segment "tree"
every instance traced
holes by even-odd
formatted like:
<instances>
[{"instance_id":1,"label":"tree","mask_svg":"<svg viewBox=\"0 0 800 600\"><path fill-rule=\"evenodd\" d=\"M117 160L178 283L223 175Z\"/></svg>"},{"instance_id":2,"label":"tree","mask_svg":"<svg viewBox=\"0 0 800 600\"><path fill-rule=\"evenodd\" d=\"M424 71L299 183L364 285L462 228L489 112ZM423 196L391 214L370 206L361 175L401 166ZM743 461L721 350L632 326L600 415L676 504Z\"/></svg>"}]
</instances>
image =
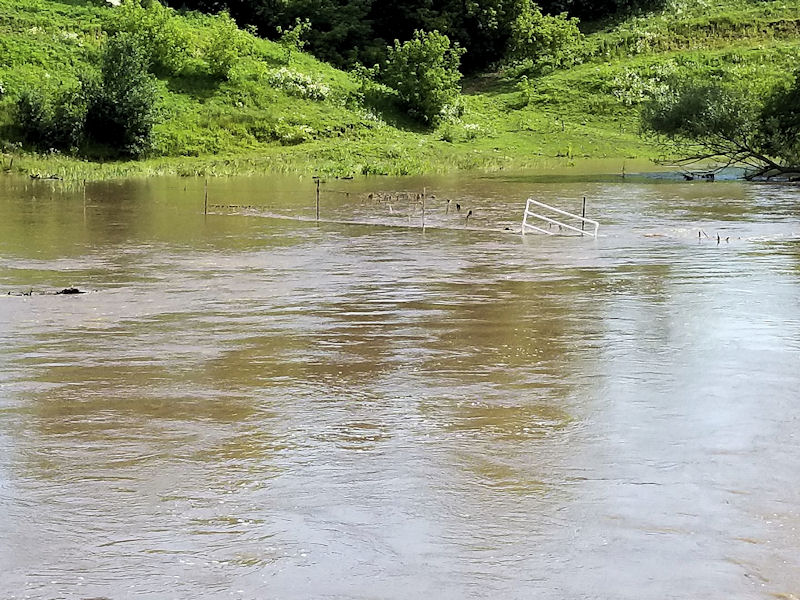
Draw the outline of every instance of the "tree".
<instances>
[{"instance_id":1,"label":"tree","mask_svg":"<svg viewBox=\"0 0 800 600\"><path fill-rule=\"evenodd\" d=\"M437 31L427 32L417 30L412 39L402 44L396 39L393 47L388 47L388 57L383 72L383 78L386 84L397 90L401 99L411 116L430 124L438 120L447 106L455 104L459 96L461 75L459 70L460 59L464 52L458 45L451 47L449 38Z\"/></svg>"},{"instance_id":2,"label":"tree","mask_svg":"<svg viewBox=\"0 0 800 600\"><path fill-rule=\"evenodd\" d=\"M284 4L277 13L271 13L270 18L278 21L274 31L280 26L280 33L289 30L293 24L309 22L308 27L300 32L308 50L320 59L341 67L349 67L368 58L373 46L384 47L386 42L377 43L374 39L373 26L369 13L374 0L293 0ZM306 35L313 26L313 35Z\"/></svg>"},{"instance_id":3,"label":"tree","mask_svg":"<svg viewBox=\"0 0 800 600\"><path fill-rule=\"evenodd\" d=\"M768 98L762 111L762 120L764 147L765 151L771 155L780 157L785 165L792 165L796 172L800 172L800 71L790 85L776 89Z\"/></svg>"},{"instance_id":4,"label":"tree","mask_svg":"<svg viewBox=\"0 0 800 600\"><path fill-rule=\"evenodd\" d=\"M718 161L722 166L741 165L748 169L746 177L751 178L765 176L800 174L800 143L797 138L800 131L800 81L796 77L792 85L772 91L765 96L759 96L740 87L718 83L690 83L674 85L647 104L642 113L642 132L656 134L680 157L679 164L690 165L706 161Z\"/></svg>"},{"instance_id":5,"label":"tree","mask_svg":"<svg viewBox=\"0 0 800 600\"><path fill-rule=\"evenodd\" d=\"M283 31L292 28L297 19L311 21L314 33L308 40L307 49L316 56L339 67L351 68L356 64L376 64L386 59L386 45L396 38L402 41L410 40L416 30L438 31L467 50L462 66L465 72L474 72L493 67L505 58L512 36L521 34L526 16L540 17L530 10L532 0L401 0L390 2L375 0L162 0L171 6L214 13L227 9L240 26L255 25L263 36L274 37L278 26ZM665 0L537 0L539 15L560 20L560 15L594 20L663 7ZM563 26L572 22L568 17L554 23ZM125 0L140 2L155 0ZM516 22L522 14L523 22Z\"/></svg>"}]
</instances>

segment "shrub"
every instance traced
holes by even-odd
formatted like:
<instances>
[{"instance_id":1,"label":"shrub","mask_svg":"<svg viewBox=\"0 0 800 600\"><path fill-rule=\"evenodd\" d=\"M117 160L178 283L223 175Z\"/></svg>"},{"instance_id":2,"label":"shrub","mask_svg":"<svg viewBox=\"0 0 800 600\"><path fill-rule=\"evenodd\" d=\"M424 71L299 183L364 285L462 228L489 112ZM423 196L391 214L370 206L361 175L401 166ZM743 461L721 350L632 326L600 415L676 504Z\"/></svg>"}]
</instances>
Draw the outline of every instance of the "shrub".
<instances>
[{"instance_id":1,"label":"shrub","mask_svg":"<svg viewBox=\"0 0 800 600\"><path fill-rule=\"evenodd\" d=\"M546 66L555 68L571 64L584 38L578 28L578 19L568 17L566 13L553 16L543 14L539 6L527 0L521 3L520 11L512 25L508 45L507 58L513 61L531 61L536 68L540 69Z\"/></svg>"},{"instance_id":2,"label":"shrub","mask_svg":"<svg viewBox=\"0 0 800 600\"><path fill-rule=\"evenodd\" d=\"M212 24L212 33L204 52L205 59L208 65L209 74L220 79L228 79L231 70L238 60L240 55L244 48L244 40L241 32L234 21L227 12L222 12L215 17Z\"/></svg>"},{"instance_id":3,"label":"shrub","mask_svg":"<svg viewBox=\"0 0 800 600\"><path fill-rule=\"evenodd\" d=\"M52 107L41 92L32 90L24 90L20 95L16 104L16 120L21 131L23 140L38 147L47 142L53 118Z\"/></svg>"},{"instance_id":4,"label":"shrub","mask_svg":"<svg viewBox=\"0 0 800 600\"><path fill-rule=\"evenodd\" d=\"M42 91L26 90L21 93L16 104L16 120L24 141L41 150L55 149L62 150L74 150L81 144L84 136L84 127L87 115L87 99L82 89L67 89L51 94Z\"/></svg>"},{"instance_id":5,"label":"shrub","mask_svg":"<svg viewBox=\"0 0 800 600\"><path fill-rule=\"evenodd\" d=\"M654 65L644 70L633 70L626 68L622 70L621 74L615 76L611 82L611 93L626 106L633 106L647 101L653 98L666 95L669 90L669 83L677 77L677 71L674 63L668 61L667 63Z\"/></svg>"},{"instance_id":6,"label":"shrub","mask_svg":"<svg viewBox=\"0 0 800 600\"><path fill-rule=\"evenodd\" d=\"M316 82L310 77L304 74L283 67L272 73L269 79L269 83L274 87L282 90L287 93L301 98L320 101L326 99L330 92L330 88L320 83Z\"/></svg>"},{"instance_id":7,"label":"shrub","mask_svg":"<svg viewBox=\"0 0 800 600\"><path fill-rule=\"evenodd\" d=\"M113 35L123 33L127 33L134 37L136 44L144 53L149 64L159 72L178 75L182 73L186 66L189 58L190 36L175 15L173 9L163 6L156 0L124 0L120 7L112 12L113 18L107 26L108 31Z\"/></svg>"},{"instance_id":8,"label":"shrub","mask_svg":"<svg viewBox=\"0 0 800 600\"><path fill-rule=\"evenodd\" d=\"M152 145L152 131L158 116L157 108L158 90L154 77L148 73L146 52L138 46L136 38L129 34L120 34L108 40L101 59L101 71L99 81L91 83L89 110L87 116L87 131L93 140L106 144L128 155L138 156L146 152Z\"/></svg>"},{"instance_id":9,"label":"shrub","mask_svg":"<svg viewBox=\"0 0 800 600\"><path fill-rule=\"evenodd\" d=\"M311 23L309 19L302 20L296 17L294 27L288 28L284 28L278 25L276 29L279 36L279 42L286 52L285 61L287 65L290 63L293 51L301 52L307 43L303 38L311 31Z\"/></svg>"},{"instance_id":10,"label":"shrub","mask_svg":"<svg viewBox=\"0 0 800 600\"><path fill-rule=\"evenodd\" d=\"M314 133L313 129L305 125L296 125L284 123L281 119L274 127L273 132L273 137L285 146L289 146L301 144L313 138Z\"/></svg>"},{"instance_id":11,"label":"shrub","mask_svg":"<svg viewBox=\"0 0 800 600\"><path fill-rule=\"evenodd\" d=\"M689 81L673 87L669 87L646 104L642 112L642 121L645 131L661 134L671 139L709 139L730 140L756 132L759 108L756 101L747 97L743 90L732 86L723 86L719 82L701 83Z\"/></svg>"},{"instance_id":12,"label":"shrub","mask_svg":"<svg viewBox=\"0 0 800 600\"><path fill-rule=\"evenodd\" d=\"M58 96L54 104L54 120L52 130L53 147L69 150L77 150L84 138L85 127L90 99L85 92L84 87L73 90L67 90Z\"/></svg>"},{"instance_id":13,"label":"shrub","mask_svg":"<svg viewBox=\"0 0 800 600\"><path fill-rule=\"evenodd\" d=\"M434 123L439 120L448 107L456 104L459 96L461 75L459 70L460 60L464 50L457 45L451 47L449 38L437 31L427 32L417 30L411 40L402 44L396 39L393 47L388 48L388 56L383 73L384 82L398 91L400 98L410 115L426 123Z\"/></svg>"}]
</instances>

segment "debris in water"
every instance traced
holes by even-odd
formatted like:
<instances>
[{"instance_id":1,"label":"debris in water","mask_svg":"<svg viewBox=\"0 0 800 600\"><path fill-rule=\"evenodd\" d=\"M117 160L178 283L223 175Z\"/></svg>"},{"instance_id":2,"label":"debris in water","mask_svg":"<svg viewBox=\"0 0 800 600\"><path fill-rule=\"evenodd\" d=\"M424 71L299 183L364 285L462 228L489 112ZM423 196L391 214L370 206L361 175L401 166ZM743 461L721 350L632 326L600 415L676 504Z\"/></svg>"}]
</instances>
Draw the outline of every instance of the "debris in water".
<instances>
[{"instance_id":1,"label":"debris in water","mask_svg":"<svg viewBox=\"0 0 800 600\"><path fill-rule=\"evenodd\" d=\"M52 292L53 291L37 291L32 288L22 292L15 292L11 291L7 292L7 296L23 296L46 295L69 295L84 294L88 292L77 288L71 287L69 288L65 288L61 290Z\"/></svg>"}]
</instances>

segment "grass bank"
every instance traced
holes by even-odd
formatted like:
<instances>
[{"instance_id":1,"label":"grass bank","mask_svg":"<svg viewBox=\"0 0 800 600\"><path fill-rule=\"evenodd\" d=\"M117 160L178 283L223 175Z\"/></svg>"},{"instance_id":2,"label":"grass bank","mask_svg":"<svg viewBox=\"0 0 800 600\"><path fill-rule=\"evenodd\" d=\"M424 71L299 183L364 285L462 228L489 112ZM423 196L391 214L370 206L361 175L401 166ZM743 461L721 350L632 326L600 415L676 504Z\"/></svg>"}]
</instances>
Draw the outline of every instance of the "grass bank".
<instances>
[{"instance_id":1,"label":"grass bank","mask_svg":"<svg viewBox=\"0 0 800 600\"><path fill-rule=\"evenodd\" d=\"M522 169L556 156L568 161L589 158L657 159L660 148L638 134L638 106L669 76L698 75L754 81L766 85L786 78L800 61L800 7L797 2L745 0L675 3L664 12L615 22L588 25L584 47L574 66L537 76L512 68L466 81L463 95L464 113L459 119L428 131L405 119L389 89L366 91L361 80L304 54L242 32L248 43L225 81L206 76L198 69L159 77L162 122L156 127L156 143L151 158L135 161L85 160L54 153L33 153L20 146L14 120L15 98L26 88L75 85L81 73L92 66L114 9L92 0L0 0L0 169L9 172L79 180L167 174L189 176L289 172L343 176L437 173L459 170ZM213 27L213 18L191 12L177 18L193 49L202 48Z\"/></svg>"}]
</instances>

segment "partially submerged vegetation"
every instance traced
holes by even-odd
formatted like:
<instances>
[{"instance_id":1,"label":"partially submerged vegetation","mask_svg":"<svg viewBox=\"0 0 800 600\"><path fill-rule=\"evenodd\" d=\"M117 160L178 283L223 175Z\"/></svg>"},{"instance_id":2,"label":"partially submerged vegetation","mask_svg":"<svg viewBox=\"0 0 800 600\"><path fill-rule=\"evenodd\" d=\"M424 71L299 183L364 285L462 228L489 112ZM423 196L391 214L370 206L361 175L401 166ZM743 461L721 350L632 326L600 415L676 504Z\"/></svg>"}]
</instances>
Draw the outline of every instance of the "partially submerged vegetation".
<instances>
[{"instance_id":1,"label":"partially submerged vegetation","mask_svg":"<svg viewBox=\"0 0 800 600\"><path fill-rule=\"evenodd\" d=\"M238 27L227 14L177 13L154 2L115 9L90 0L0 0L0 137L3 169L78 179L155 173L188 175L291 171L344 175L437 172L461 169L493 169L533 165L545 157L561 157L568 161L584 157L629 159L661 157L666 149L650 136L640 136L639 109L668 92L675 81L688 80L734 85L743 81L762 90L786 89L800 60L800 10L796 2L727 0L706 4L673 4L662 11L613 23L584 24L582 34L567 17L551 17L551 38L532 38L519 28L507 61L492 73L467 77L460 94L454 92L453 45L428 34L417 39L435 41L433 93L415 97L414 77L392 72L390 64L383 64L384 76L362 66L345 73L302 52L304 41L317 35L302 20L282 31L279 41L268 41ZM110 53L124 43L135 45L147 66L127 65L139 92L137 105L115 114L113 108L125 94L112 81ZM526 17L533 25L543 16L534 10ZM405 44L391 46L401 58Z\"/></svg>"},{"instance_id":2,"label":"partially submerged vegetation","mask_svg":"<svg viewBox=\"0 0 800 600\"><path fill-rule=\"evenodd\" d=\"M643 112L643 126L650 132L663 137L666 143L673 144L681 165L694 165L713 161L721 168L737 165L747 167L746 177L750 179L760 177L800 177L800 77L792 83L760 93L748 89L748 85L728 85L718 82L704 82L690 81L674 82L650 101Z\"/></svg>"}]
</instances>

